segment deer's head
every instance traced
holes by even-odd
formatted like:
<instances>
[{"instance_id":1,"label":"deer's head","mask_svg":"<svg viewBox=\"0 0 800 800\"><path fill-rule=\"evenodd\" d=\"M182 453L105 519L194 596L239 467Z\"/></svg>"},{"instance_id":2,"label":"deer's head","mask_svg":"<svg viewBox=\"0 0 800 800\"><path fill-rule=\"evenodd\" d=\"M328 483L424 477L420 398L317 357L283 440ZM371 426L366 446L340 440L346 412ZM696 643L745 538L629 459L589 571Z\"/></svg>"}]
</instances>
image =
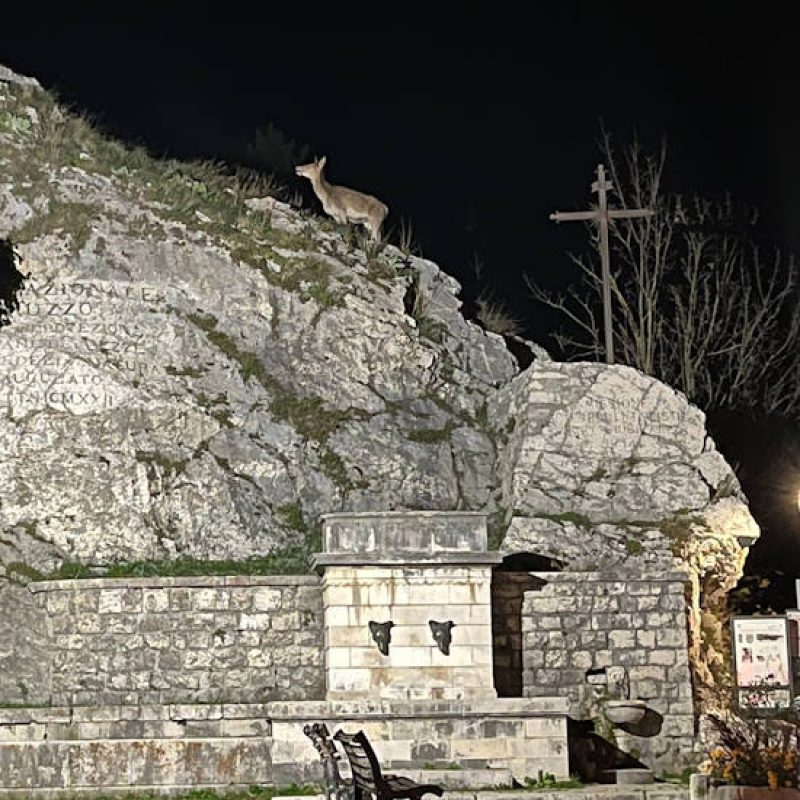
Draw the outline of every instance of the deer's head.
<instances>
[{"instance_id":1,"label":"deer's head","mask_svg":"<svg viewBox=\"0 0 800 800\"><path fill-rule=\"evenodd\" d=\"M455 623L451 621L441 622L430 620L429 623L433 636L437 646L443 654L448 655L451 642L451 632L453 627L455 627Z\"/></svg>"},{"instance_id":2,"label":"deer's head","mask_svg":"<svg viewBox=\"0 0 800 800\"><path fill-rule=\"evenodd\" d=\"M391 639L391 629L395 624L391 621L380 623L369 621L369 629L373 639L378 646L380 652L384 655L389 655L389 646Z\"/></svg>"},{"instance_id":3,"label":"deer's head","mask_svg":"<svg viewBox=\"0 0 800 800\"><path fill-rule=\"evenodd\" d=\"M321 175L326 163L326 157L324 156L319 159L314 158L314 161L304 165L300 165L295 168L295 172L299 176L305 177L311 180L315 180Z\"/></svg>"}]
</instances>

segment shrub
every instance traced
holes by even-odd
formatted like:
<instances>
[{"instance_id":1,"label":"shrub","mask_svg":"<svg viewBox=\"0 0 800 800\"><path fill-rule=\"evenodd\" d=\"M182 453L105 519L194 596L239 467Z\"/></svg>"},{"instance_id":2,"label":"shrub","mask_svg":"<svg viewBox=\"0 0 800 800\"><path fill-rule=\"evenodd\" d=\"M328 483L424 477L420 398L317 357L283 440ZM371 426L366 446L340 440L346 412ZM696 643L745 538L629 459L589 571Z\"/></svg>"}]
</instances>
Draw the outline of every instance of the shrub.
<instances>
[{"instance_id":1,"label":"shrub","mask_svg":"<svg viewBox=\"0 0 800 800\"><path fill-rule=\"evenodd\" d=\"M786 710L735 708L724 714L711 714L708 718L716 732L717 744L709 753L709 758L705 765L707 771L713 778L737 785L754 786L768 786L774 791L781 787L798 788L798 747L800 743L800 717L795 709Z\"/></svg>"}]
</instances>

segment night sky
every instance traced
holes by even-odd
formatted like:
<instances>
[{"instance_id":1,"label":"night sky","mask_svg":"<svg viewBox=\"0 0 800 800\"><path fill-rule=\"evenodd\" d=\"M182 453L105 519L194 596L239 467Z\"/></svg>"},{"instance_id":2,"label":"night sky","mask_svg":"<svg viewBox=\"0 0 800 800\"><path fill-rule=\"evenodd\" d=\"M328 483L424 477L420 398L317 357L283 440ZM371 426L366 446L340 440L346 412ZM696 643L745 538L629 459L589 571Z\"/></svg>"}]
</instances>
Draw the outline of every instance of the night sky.
<instances>
[{"instance_id":1,"label":"night sky","mask_svg":"<svg viewBox=\"0 0 800 800\"><path fill-rule=\"evenodd\" d=\"M800 253L800 68L789 11L777 12L778 4L574 3L480 4L475 12L464 4L298 3L218 3L211 12L192 5L132 3L117 11L89 2L68 4L59 11L4 9L0 34L0 62L34 77L74 106L98 115L105 128L123 139L146 144L155 154L241 161L255 131L269 122L317 155L328 155L328 180L378 195L391 209L388 226L411 220L422 252L464 283L467 302L478 291L469 266L476 254L485 265L484 281L527 325L529 335L546 345L557 319L533 303L522 276L556 289L578 277L565 252L586 248L586 234L580 225L557 226L547 218L552 211L586 207L596 164L600 121L622 143L636 130L645 142L669 141L666 189L721 197L726 191L762 210L758 237L789 252ZM745 419L719 423L720 448L740 467L756 511L768 516L777 495L767 490L762 501L755 483L770 484L760 465L786 459L782 482L800 488L800 463L791 464L800 444L783 427L753 430ZM800 513L770 524L770 546L758 545L754 562L775 564L789 553L800 561ZM316 207L306 182L294 177L291 183Z\"/></svg>"}]
</instances>

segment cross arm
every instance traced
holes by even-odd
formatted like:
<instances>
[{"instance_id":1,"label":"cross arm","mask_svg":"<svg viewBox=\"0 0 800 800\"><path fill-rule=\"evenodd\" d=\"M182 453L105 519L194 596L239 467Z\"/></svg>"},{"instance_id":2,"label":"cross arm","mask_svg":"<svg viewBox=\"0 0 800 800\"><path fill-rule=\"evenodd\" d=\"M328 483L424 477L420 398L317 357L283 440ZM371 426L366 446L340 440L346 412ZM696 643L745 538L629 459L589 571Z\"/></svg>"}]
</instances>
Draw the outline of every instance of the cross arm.
<instances>
[{"instance_id":1,"label":"cross arm","mask_svg":"<svg viewBox=\"0 0 800 800\"><path fill-rule=\"evenodd\" d=\"M599 220L600 216L599 210L594 210L590 211L564 212L556 212L551 214L549 218L557 222L565 221L590 220Z\"/></svg>"},{"instance_id":2,"label":"cross arm","mask_svg":"<svg viewBox=\"0 0 800 800\"><path fill-rule=\"evenodd\" d=\"M652 216L655 213L649 209L632 209L628 210L620 209L614 209L607 212L609 218L615 219L622 218L640 218Z\"/></svg>"}]
</instances>

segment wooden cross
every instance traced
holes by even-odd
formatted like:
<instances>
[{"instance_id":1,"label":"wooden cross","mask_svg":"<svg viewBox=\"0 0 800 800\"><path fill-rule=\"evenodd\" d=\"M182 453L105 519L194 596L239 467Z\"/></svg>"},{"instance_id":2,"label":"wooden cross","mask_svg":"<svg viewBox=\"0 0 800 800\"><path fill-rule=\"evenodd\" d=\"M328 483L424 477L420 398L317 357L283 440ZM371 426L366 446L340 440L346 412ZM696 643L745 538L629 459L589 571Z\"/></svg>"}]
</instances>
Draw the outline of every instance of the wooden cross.
<instances>
[{"instance_id":1,"label":"wooden cross","mask_svg":"<svg viewBox=\"0 0 800 800\"><path fill-rule=\"evenodd\" d=\"M598 207L589 211L569 212L556 212L550 215L550 219L558 222L565 221L590 221L598 224L600 233L600 249L602 272L602 290L606 360L608 364L614 364L614 349L612 329L609 238L609 221L615 219L624 219L639 218L651 216L654 212L649 209L607 209L607 192L613 189L613 184L606 180L604 165L600 164L597 168L597 180L591 184L592 192L598 194Z\"/></svg>"}]
</instances>

